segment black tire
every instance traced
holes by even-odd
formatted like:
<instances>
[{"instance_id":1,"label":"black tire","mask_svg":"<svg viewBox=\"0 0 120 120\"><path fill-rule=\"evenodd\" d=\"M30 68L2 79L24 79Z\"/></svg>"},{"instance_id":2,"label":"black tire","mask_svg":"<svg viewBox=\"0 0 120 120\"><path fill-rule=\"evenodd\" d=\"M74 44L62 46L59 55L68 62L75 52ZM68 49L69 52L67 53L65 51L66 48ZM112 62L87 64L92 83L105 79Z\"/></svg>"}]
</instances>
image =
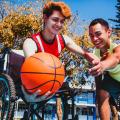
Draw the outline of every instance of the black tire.
<instances>
[{"instance_id":1,"label":"black tire","mask_svg":"<svg viewBox=\"0 0 120 120\"><path fill-rule=\"evenodd\" d=\"M0 74L0 87L1 85L0 90L1 88L0 92L1 90L0 97L0 119L3 120L12 120L14 115L13 116L14 112L14 109L16 94L15 86L13 80L9 75L5 74Z\"/></svg>"}]
</instances>

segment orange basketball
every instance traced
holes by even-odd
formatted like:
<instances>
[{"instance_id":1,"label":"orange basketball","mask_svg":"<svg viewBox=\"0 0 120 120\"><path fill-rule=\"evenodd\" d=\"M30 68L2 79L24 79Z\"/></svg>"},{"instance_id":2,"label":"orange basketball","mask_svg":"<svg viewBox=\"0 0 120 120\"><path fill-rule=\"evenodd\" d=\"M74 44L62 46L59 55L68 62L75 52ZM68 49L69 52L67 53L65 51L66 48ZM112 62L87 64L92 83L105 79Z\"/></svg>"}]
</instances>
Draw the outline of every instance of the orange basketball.
<instances>
[{"instance_id":1,"label":"orange basketball","mask_svg":"<svg viewBox=\"0 0 120 120\"><path fill-rule=\"evenodd\" d=\"M22 66L21 71L21 77L22 83L24 87L28 92L29 93L33 93L38 90L40 89L41 91L40 95L44 95L45 93L49 91L51 92L50 96L54 94L62 85L64 80L65 74L64 68L61 62L57 57L53 55L48 53L47 53L42 52L34 54L34 55L27 58L26 59Z\"/></svg>"}]
</instances>

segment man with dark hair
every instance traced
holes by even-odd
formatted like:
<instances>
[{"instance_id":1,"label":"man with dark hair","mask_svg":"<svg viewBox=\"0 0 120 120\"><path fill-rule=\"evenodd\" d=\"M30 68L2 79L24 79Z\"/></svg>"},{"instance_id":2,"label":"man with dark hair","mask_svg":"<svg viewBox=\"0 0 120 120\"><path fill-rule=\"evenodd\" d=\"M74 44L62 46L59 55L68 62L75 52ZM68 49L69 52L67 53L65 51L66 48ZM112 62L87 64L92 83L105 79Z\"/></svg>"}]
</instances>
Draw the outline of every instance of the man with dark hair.
<instances>
[{"instance_id":1,"label":"man with dark hair","mask_svg":"<svg viewBox=\"0 0 120 120\"><path fill-rule=\"evenodd\" d=\"M110 120L110 109L109 100L110 96L116 98L120 92L120 55L120 45L118 45L112 42L111 37L111 33L112 31L110 27L109 26L108 22L101 18L99 18L92 21L89 26L89 34L92 42L95 46L95 50L94 52L101 60L101 68L98 73L95 67L91 68L89 71L93 76L97 76L95 77L96 81L96 85L97 99L99 112L101 120ZM100 75L101 74L103 75Z\"/></svg>"}]
</instances>

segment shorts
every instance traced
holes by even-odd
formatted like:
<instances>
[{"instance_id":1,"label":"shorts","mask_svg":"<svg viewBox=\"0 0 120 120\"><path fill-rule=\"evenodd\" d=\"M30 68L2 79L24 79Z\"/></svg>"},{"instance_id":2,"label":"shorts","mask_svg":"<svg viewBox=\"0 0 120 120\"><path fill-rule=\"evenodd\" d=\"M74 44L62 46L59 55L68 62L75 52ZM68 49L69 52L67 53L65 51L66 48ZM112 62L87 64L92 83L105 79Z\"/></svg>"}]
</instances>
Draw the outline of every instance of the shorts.
<instances>
[{"instance_id":1,"label":"shorts","mask_svg":"<svg viewBox=\"0 0 120 120\"><path fill-rule=\"evenodd\" d=\"M111 77L108 73L106 73L103 80L102 79L101 89L103 89L107 91L108 93L109 91L110 96L113 96L111 97L117 98L120 94L120 82L119 82Z\"/></svg>"}]
</instances>

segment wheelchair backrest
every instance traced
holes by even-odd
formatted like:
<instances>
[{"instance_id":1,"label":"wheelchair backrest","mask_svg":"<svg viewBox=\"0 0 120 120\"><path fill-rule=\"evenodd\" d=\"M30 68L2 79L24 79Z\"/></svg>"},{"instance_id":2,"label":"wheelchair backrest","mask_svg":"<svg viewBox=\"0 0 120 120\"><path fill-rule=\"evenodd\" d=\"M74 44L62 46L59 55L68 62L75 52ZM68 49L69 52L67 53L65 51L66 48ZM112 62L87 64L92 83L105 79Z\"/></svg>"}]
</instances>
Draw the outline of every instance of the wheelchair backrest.
<instances>
[{"instance_id":1,"label":"wheelchair backrest","mask_svg":"<svg viewBox=\"0 0 120 120\"><path fill-rule=\"evenodd\" d=\"M20 73L21 67L25 59L24 54L22 50L11 50L11 51L8 56L7 71L8 74L15 80L21 79L20 78Z\"/></svg>"}]
</instances>

